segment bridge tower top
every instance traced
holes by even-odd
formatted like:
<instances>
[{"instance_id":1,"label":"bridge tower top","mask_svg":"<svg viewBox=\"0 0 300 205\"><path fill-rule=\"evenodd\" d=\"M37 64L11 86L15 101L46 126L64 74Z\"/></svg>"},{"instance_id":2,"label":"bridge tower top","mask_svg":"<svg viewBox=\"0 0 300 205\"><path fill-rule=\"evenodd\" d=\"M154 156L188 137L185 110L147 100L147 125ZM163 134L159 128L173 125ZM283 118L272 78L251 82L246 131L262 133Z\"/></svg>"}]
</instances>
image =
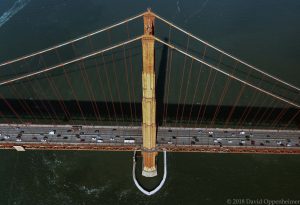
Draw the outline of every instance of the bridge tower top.
<instances>
[{"instance_id":1,"label":"bridge tower top","mask_svg":"<svg viewBox=\"0 0 300 205\"><path fill-rule=\"evenodd\" d=\"M154 26L155 14L151 12L151 10L149 7L146 12L145 11L143 18L144 16L144 35L154 35Z\"/></svg>"}]
</instances>

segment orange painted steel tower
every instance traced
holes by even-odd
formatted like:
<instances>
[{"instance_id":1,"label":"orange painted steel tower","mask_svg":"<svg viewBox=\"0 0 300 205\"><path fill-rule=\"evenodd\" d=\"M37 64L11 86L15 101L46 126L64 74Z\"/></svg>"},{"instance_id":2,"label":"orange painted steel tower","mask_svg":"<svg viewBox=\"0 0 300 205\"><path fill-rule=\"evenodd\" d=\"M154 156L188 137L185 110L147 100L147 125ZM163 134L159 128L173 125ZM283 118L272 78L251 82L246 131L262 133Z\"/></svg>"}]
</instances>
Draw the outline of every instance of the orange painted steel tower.
<instances>
[{"instance_id":1,"label":"orange painted steel tower","mask_svg":"<svg viewBox=\"0 0 300 205\"><path fill-rule=\"evenodd\" d=\"M144 34L142 38L143 58L142 86L143 88L142 113L143 119L142 125L143 143L143 149L142 153L143 157L143 168L142 175L146 177L153 177L157 175L156 160L157 152L155 152L156 144L156 136L157 132L156 121L156 108L155 87L154 52L154 23L155 17L149 8L148 10L144 15Z\"/></svg>"}]
</instances>

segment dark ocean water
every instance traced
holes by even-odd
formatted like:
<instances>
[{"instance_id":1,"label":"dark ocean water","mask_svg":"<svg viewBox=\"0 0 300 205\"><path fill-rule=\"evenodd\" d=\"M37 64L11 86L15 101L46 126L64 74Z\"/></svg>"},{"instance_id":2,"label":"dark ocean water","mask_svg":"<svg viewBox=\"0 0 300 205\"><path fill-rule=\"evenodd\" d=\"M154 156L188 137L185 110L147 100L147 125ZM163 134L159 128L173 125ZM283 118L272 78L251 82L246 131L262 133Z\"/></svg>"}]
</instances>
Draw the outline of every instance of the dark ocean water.
<instances>
[{"instance_id":1,"label":"dark ocean water","mask_svg":"<svg viewBox=\"0 0 300 205\"><path fill-rule=\"evenodd\" d=\"M137 190L133 183L131 173L132 153L88 152L64 152L30 151L23 153L12 151L0 151L0 204L124 204L226 204L228 199L300 199L300 160L300 156L211 154L183 153L168 154L168 167L169 173L166 184L158 194L152 197L146 197ZM109 1L87 0L66 1L50 0L20 0L16 1L0 0L0 62L41 49L111 24L129 16L145 11L147 7L151 7L153 11L219 47L264 70L300 87L299 72L300 40L300 2L289 0L242 1L238 0L220 1L215 0L193 1L125 1L117 0ZM155 179L145 183L149 186L157 183L160 179ZM176 93L172 93L170 100L176 102ZM121 97L126 103L126 95ZM139 28L131 27L133 31ZM78 90L82 86L78 84ZM61 82L58 77L57 82Z\"/></svg>"}]
</instances>

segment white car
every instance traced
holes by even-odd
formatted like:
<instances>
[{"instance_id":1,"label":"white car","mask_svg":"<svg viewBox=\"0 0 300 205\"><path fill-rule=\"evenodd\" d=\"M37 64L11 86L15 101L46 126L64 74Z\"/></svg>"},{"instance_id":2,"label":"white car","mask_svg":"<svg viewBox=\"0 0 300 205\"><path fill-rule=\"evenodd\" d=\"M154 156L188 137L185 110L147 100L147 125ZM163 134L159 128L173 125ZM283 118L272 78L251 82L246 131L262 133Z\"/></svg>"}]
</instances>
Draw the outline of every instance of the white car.
<instances>
[{"instance_id":1,"label":"white car","mask_svg":"<svg viewBox=\"0 0 300 205\"><path fill-rule=\"evenodd\" d=\"M115 140L112 136L110 139L110 141L114 141Z\"/></svg>"},{"instance_id":2,"label":"white car","mask_svg":"<svg viewBox=\"0 0 300 205\"><path fill-rule=\"evenodd\" d=\"M222 138L217 138L217 141L222 141Z\"/></svg>"},{"instance_id":3,"label":"white car","mask_svg":"<svg viewBox=\"0 0 300 205\"><path fill-rule=\"evenodd\" d=\"M98 139L97 142L98 143L103 143L103 140L102 139Z\"/></svg>"},{"instance_id":4,"label":"white car","mask_svg":"<svg viewBox=\"0 0 300 205\"><path fill-rule=\"evenodd\" d=\"M11 137L8 135L4 135L4 139L9 139Z\"/></svg>"},{"instance_id":5,"label":"white car","mask_svg":"<svg viewBox=\"0 0 300 205\"><path fill-rule=\"evenodd\" d=\"M241 140L241 143L244 144L245 144L245 140Z\"/></svg>"},{"instance_id":6,"label":"white car","mask_svg":"<svg viewBox=\"0 0 300 205\"><path fill-rule=\"evenodd\" d=\"M275 142L278 144L276 145L281 145L283 143L280 141Z\"/></svg>"},{"instance_id":7,"label":"white car","mask_svg":"<svg viewBox=\"0 0 300 205\"><path fill-rule=\"evenodd\" d=\"M285 146L290 147L293 145L291 143L286 143L288 144Z\"/></svg>"},{"instance_id":8,"label":"white car","mask_svg":"<svg viewBox=\"0 0 300 205\"><path fill-rule=\"evenodd\" d=\"M242 131L241 130L240 135L245 135L245 133L246 132Z\"/></svg>"},{"instance_id":9,"label":"white car","mask_svg":"<svg viewBox=\"0 0 300 205\"><path fill-rule=\"evenodd\" d=\"M46 142L48 140L44 139L41 139L41 142Z\"/></svg>"},{"instance_id":10,"label":"white car","mask_svg":"<svg viewBox=\"0 0 300 205\"><path fill-rule=\"evenodd\" d=\"M22 140L19 138L16 139L17 142L21 142Z\"/></svg>"},{"instance_id":11,"label":"white car","mask_svg":"<svg viewBox=\"0 0 300 205\"><path fill-rule=\"evenodd\" d=\"M96 137L92 137L92 140L95 141L97 140Z\"/></svg>"},{"instance_id":12,"label":"white car","mask_svg":"<svg viewBox=\"0 0 300 205\"><path fill-rule=\"evenodd\" d=\"M131 143L129 144L135 143L135 140L133 139L124 139L124 143Z\"/></svg>"},{"instance_id":13,"label":"white car","mask_svg":"<svg viewBox=\"0 0 300 205\"><path fill-rule=\"evenodd\" d=\"M208 135L213 135L213 132L211 131L207 132L210 134Z\"/></svg>"},{"instance_id":14,"label":"white car","mask_svg":"<svg viewBox=\"0 0 300 205\"><path fill-rule=\"evenodd\" d=\"M233 140L228 140L228 144L229 142L231 145L232 141Z\"/></svg>"},{"instance_id":15,"label":"white car","mask_svg":"<svg viewBox=\"0 0 300 205\"><path fill-rule=\"evenodd\" d=\"M216 143L218 143L218 140L215 139L213 142Z\"/></svg>"},{"instance_id":16,"label":"white car","mask_svg":"<svg viewBox=\"0 0 300 205\"><path fill-rule=\"evenodd\" d=\"M168 141L168 144L173 144L173 142L172 141Z\"/></svg>"},{"instance_id":17,"label":"white car","mask_svg":"<svg viewBox=\"0 0 300 205\"><path fill-rule=\"evenodd\" d=\"M50 135L53 135L57 132L55 130L49 131L48 135L49 134Z\"/></svg>"}]
</instances>

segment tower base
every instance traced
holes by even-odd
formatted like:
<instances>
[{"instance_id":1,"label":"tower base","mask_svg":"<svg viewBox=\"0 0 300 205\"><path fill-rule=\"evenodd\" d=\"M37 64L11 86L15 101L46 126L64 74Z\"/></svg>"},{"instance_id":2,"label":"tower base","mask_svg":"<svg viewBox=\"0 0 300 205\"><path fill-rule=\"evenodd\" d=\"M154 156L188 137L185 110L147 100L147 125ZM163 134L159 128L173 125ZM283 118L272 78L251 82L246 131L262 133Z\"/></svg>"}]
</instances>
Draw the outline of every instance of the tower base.
<instances>
[{"instance_id":1,"label":"tower base","mask_svg":"<svg viewBox=\"0 0 300 205\"><path fill-rule=\"evenodd\" d=\"M149 177L153 177L157 176L156 161L157 152L142 152L143 158L143 167L142 176Z\"/></svg>"},{"instance_id":2,"label":"tower base","mask_svg":"<svg viewBox=\"0 0 300 205\"><path fill-rule=\"evenodd\" d=\"M147 177L153 177L157 176L157 170L156 169L154 170L143 170L142 172L142 176Z\"/></svg>"}]
</instances>

